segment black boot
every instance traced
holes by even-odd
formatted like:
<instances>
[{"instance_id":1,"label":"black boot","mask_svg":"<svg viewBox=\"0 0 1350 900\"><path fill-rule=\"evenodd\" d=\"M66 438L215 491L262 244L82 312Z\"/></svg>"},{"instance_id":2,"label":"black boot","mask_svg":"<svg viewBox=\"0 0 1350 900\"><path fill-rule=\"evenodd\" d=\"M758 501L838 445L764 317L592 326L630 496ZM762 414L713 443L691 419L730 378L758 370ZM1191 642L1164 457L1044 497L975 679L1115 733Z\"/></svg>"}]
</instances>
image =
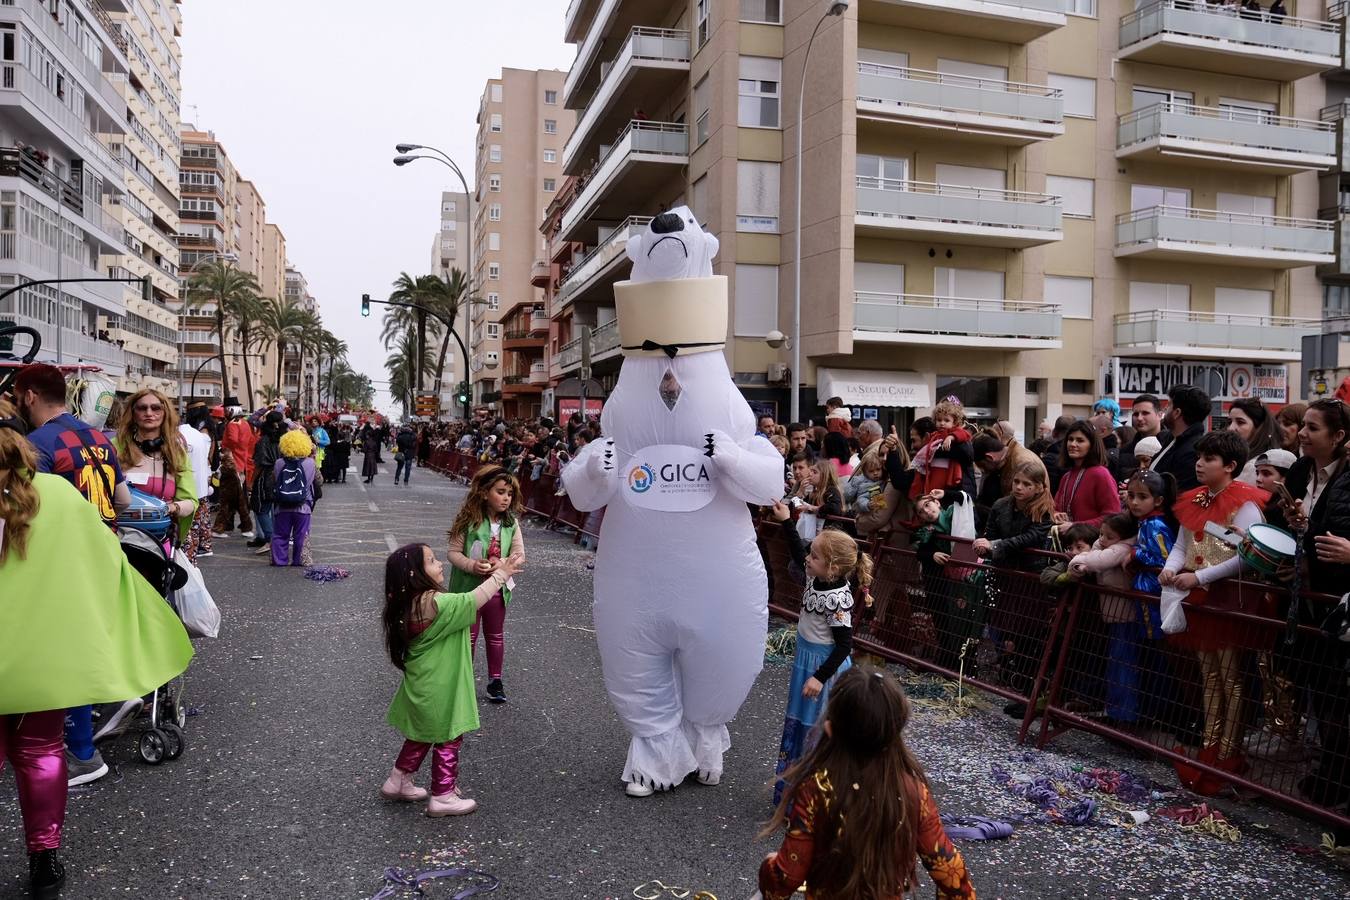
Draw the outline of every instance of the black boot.
<instances>
[{"instance_id":1,"label":"black boot","mask_svg":"<svg viewBox=\"0 0 1350 900\"><path fill-rule=\"evenodd\" d=\"M492 679L486 687L486 693L490 702L497 703L505 703L507 700L501 679Z\"/></svg>"},{"instance_id":2,"label":"black boot","mask_svg":"<svg viewBox=\"0 0 1350 900\"><path fill-rule=\"evenodd\" d=\"M57 858L55 849L29 853L30 873L30 895L37 900L53 900L58 897L66 878L64 867Z\"/></svg>"}]
</instances>

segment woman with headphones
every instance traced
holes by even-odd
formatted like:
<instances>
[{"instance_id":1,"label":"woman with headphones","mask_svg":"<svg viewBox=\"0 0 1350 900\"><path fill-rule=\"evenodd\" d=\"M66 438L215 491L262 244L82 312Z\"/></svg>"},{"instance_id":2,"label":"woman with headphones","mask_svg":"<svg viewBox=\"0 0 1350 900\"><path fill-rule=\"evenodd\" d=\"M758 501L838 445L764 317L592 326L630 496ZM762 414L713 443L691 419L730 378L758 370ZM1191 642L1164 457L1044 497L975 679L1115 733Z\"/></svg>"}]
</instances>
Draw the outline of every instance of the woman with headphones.
<instances>
[{"instance_id":1,"label":"woman with headphones","mask_svg":"<svg viewBox=\"0 0 1350 900\"><path fill-rule=\"evenodd\" d=\"M114 442L128 485L168 503L170 513L178 524L180 540L186 540L197 506L195 485L186 445L179 432L178 416L171 402L159 391L147 388L134 393L126 403L124 415L118 425Z\"/></svg>"}]
</instances>

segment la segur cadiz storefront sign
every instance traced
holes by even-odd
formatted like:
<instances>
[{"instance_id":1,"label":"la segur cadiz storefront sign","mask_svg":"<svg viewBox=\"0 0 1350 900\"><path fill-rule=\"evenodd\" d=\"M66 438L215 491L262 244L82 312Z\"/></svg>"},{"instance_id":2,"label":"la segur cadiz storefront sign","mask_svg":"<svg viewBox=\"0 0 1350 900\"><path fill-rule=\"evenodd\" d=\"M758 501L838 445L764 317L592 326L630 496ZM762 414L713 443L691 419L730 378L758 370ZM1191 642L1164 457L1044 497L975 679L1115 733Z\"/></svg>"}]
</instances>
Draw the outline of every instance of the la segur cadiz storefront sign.
<instances>
[{"instance_id":1,"label":"la segur cadiz storefront sign","mask_svg":"<svg viewBox=\"0 0 1350 900\"><path fill-rule=\"evenodd\" d=\"M907 407L914 408L925 408L932 405L931 394L926 380L922 374L910 371L863 370L819 368L817 372L817 387L818 401L823 404L830 397L839 397L845 405L881 408Z\"/></svg>"}]
</instances>

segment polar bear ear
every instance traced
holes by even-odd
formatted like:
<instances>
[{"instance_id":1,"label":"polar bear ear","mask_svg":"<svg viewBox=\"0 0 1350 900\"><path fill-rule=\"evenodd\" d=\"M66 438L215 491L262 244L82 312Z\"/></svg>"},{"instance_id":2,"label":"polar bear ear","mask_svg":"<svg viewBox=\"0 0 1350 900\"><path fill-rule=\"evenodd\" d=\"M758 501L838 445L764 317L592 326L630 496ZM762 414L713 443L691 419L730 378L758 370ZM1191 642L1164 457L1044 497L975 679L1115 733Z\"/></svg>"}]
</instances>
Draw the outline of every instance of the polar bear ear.
<instances>
[{"instance_id":1,"label":"polar bear ear","mask_svg":"<svg viewBox=\"0 0 1350 900\"><path fill-rule=\"evenodd\" d=\"M643 233L633 235L629 238L626 244L626 256L635 264L639 263L642 255L641 250L643 242Z\"/></svg>"},{"instance_id":2,"label":"polar bear ear","mask_svg":"<svg viewBox=\"0 0 1350 900\"><path fill-rule=\"evenodd\" d=\"M706 253L709 262L716 257L720 249L720 242L718 238L710 232L705 230L703 233L704 240L707 248Z\"/></svg>"}]
</instances>

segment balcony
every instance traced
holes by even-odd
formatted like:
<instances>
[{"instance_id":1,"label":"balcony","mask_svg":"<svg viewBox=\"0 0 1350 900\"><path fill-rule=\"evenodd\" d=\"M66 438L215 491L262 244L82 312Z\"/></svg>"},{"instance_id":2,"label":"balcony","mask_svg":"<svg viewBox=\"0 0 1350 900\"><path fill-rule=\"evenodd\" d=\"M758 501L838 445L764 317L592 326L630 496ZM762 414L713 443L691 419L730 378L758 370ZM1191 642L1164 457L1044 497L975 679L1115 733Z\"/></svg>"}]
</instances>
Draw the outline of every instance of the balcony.
<instances>
[{"instance_id":1,"label":"balcony","mask_svg":"<svg viewBox=\"0 0 1350 900\"><path fill-rule=\"evenodd\" d=\"M525 394L540 394L543 386L533 381L527 373L519 375L508 375L503 378L502 394L506 396Z\"/></svg>"},{"instance_id":2,"label":"balcony","mask_svg":"<svg viewBox=\"0 0 1350 900\"><path fill-rule=\"evenodd\" d=\"M562 96L563 105L570 109L580 109L584 98L591 96L605 76L600 60L613 56L619 42L634 26L656 26L672 22L675 11L688 9L688 0L579 0L579 5L594 9L584 25L569 30L568 43L578 43L577 53L564 82Z\"/></svg>"},{"instance_id":3,"label":"balcony","mask_svg":"<svg viewBox=\"0 0 1350 900\"><path fill-rule=\"evenodd\" d=\"M592 365L616 357L620 351L620 338L616 318L594 328L592 335ZM560 347L556 360L561 371L565 373L579 368L581 360L581 340L578 336Z\"/></svg>"},{"instance_id":4,"label":"balcony","mask_svg":"<svg viewBox=\"0 0 1350 900\"><path fill-rule=\"evenodd\" d=\"M548 381L548 365L541 361L532 364L528 378L530 384L542 387L547 385Z\"/></svg>"},{"instance_id":5,"label":"balcony","mask_svg":"<svg viewBox=\"0 0 1350 900\"><path fill-rule=\"evenodd\" d=\"M1119 59L1281 81L1288 81L1340 67L1341 52L1340 27L1334 22L1286 17L1277 21L1266 18L1264 13L1239 14L1233 7L1213 6L1203 0L1159 0L1124 16L1119 22Z\"/></svg>"},{"instance_id":6,"label":"balcony","mask_svg":"<svg viewBox=\"0 0 1350 900\"><path fill-rule=\"evenodd\" d=\"M183 249L213 249L218 252L224 253L223 239L196 234L182 233L175 236L178 246Z\"/></svg>"},{"instance_id":7,"label":"balcony","mask_svg":"<svg viewBox=\"0 0 1350 900\"><path fill-rule=\"evenodd\" d=\"M897 126L909 131L925 133L938 129L945 135L1019 146L1063 134L1063 97L1059 90L1037 85L987 79L870 63L858 62L857 111L859 118Z\"/></svg>"},{"instance_id":8,"label":"balcony","mask_svg":"<svg viewBox=\"0 0 1350 900\"><path fill-rule=\"evenodd\" d=\"M1338 221L1331 223L1335 231L1336 239L1335 253L1333 261L1318 268L1318 275L1324 278L1333 279L1340 283L1344 283L1350 276L1350 217L1347 217L1348 210L1342 210L1338 213L1342 216Z\"/></svg>"},{"instance_id":9,"label":"balcony","mask_svg":"<svg viewBox=\"0 0 1350 900\"><path fill-rule=\"evenodd\" d=\"M17 19L11 9L21 10L26 16L25 25L43 34L48 45L58 48L63 57L62 62L68 71L72 69L78 72L85 82L86 96L102 103L107 114L116 122L125 121L126 104L107 74L103 73L101 62L88 56L57 21L43 0L6 0L0 7L0 19ZM101 52L100 58L113 60L112 68L126 71L126 60L111 52L105 57ZM103 51L112 49L104 46ZM90 8L97 7L95 2Z\"/></svg>"},{"instance_id":10,"label":"balcony","mask_svg":"<svg viewBox=\"0 0 1350 900\"><path fill-rule=\"evenodd\" d=\"M944 297L855 291L853 336L854 342L1013 350L1036 349L1055 349L1061 347L1062 316L1060 306L1028 301Z\"/></svg>"},{"instance_id":11,"label":"balcony","mask_svg":"<svg viewBox=\"0 0 1350 900\"><path fill-rule=\"evenodd\" d=\"M597 0L570 0L564 15L564 40L568 43L578 43L583 37L595 14L598 5Z\"/></svg>"},{"instance_id":12,"label":"balcony","mask_svg":"<svg viewBox=\"0 0 1350 900\"><path fill-rule=\"evenodd\" d=\"M9 177L21 179L64 208L64 215L75 218L81 225L88 225L87 231L107 247L112 254L125 253L124 232L121 220L106 211L92 199L83 196L80 186L59 179L30 153L18 148L0 148L0 178Z\"/></svg>"},{"instance_id":13,"label":"balcony","mask_svg":"<svg viewBox=\"0 0 1350 900\"><path fill-rule=\"evenodd\" d=\"M924 239L941 236L960 244L1012 248L1023 248L1062 240L1062 200L1054 196L1002 190L859 176L856 191L857 206L855 224L859 234L907 239Z\"/></svg>"},{"instance_id":14,"label":"balcony","mask_svg":"<svg viewBox=\"0 0 1350 900\"><path fill-rule=\"evenodd\" d=\"M865 0L859 6L859 17L861 21L967 37L1022 44L1027 43L1065 25L1068 0Z\"/></svg>"},{"instance_id":15,"label":"balcony","mask_svg":"<svg viewBox=\"0 0 1350 900\"><path fill-rule=\"evenodd\" d=\"M634 109L661 102L688 78L690 63L690 41L689 32L634 26L615 57L602 67L599 85L586 101L586 106L563 149L562 164L566 174L576 174L597 143L618 130L631 116Z\"/></svg>"},{"instance_id":16,"label":"balcony","mask_svg":"<svg viewBox=\"0 0 1350 900\"><path fill-rule=\"evenodd\" d=\"M634 204L654 195L673 178L677 177L688 164L688 130L685 124L632 121L605 152L573 202L562 216L559 240L597 243L598 221L619 221L626 217Z\"/></svg>"},{"instance_id":17,"label":"balcony","mask_svg":"<svg viewBox=\"0 0 1350 900\"><path fill-rule=\"evenodd\" d=\"M185 153L181 159L181 167L185 169L206 169L214 171L219 171L222 169L218 156L209 156L211 157L188 155Z\"/></svg>"},{"instance_id":18,"label":"balcony","mask_svg":"<svg viewBox=\"0 0 1350 900\"><path fill-rule=\"evenodd\" d=\"M538 336L525 329L503 331L501 341L502 350L513 351L541 349L546 345L546 336Z\"/></svg>"},{"instance_id":19,"label":"balcony","mask_svg":"<svg viewBox=\"0 0 1350 900\"><path fill-rule=\"evenodd\" d=\"M551 272L551 266L545 261L535 261L532 266L530 282L532 286L542 288L547 288L550 280Z\"/></svg>"},{"instance_id":20,"label":"balcony","mask_svg":"<svg viewBox=\"0 0 1350 900\"><path fill-rule=\"evenodd\" d=\"M1319 334L1321 320L1286 317L1224 314L1159 309L1117 314L1114 319L1114 353L1118 356L1161 356L1166 357L1269 361L1296 361L1300 359L1303 336Z\"/></svg>"},{"instance_id":21,"label":"balcony","mask_svg":"<svg viewBox=\"0 0 1350 900\"><path fill-rule=\"evenodd\" d=\"M77 363L94 364L115 377L125 369L125 359L122 347L111 341L98 339L67 327L61 333L59 343L61 350L60 357L63 365L72 365ZM33 328L40 333L42 350L40 354L40 361L50 361L55 359L58 342L55 326L41 319L13 313L5 313L4 318L14 324ZM23 347L28 347L28 338L21 338Z\"/></svg>"},{"instance_id":22,"label":"balcony","mask_svg":"<svg viewBox=\"0 0 1350 900\"><path fill-rule=\"evenodd\" d=\"M1302 219L1164 206L1138 210L1117 216L1115 256L1269 268L1290 268L1334 262L1335 223L1317 219Z\"/></svg>"},{"instance_id":23,"label":"balcony","mask_svg":"<svg viewBox=\"0 0 1350 900\"><path fill-rule=\"evenodd\" d=\"M1195 106L1182 102L1163 102L1119 116L1116 158L1165 160L1171 163L1254 170L1278 174L1290 174L1310 170L1328 170L1336 164L1336 128L1333 123L1292 118L1241 110Z\"/></svg>"},{"instance_id":24,"label":"balcony","mask_svg":"<svg viewBox=\"0 0 1350 900\"><path fill-rule=\"evenodd\" d=\"M541 309L534 309L529 316L529 332L531 336L546 337L549 331L550 321L548 314Z\"/></svg>"},{"instance_id":25,"label":"balcony","mask_svg":"<svg viewBox=\"0 0 1350 900\"><path fill-rule=\"evenodd\" d=\"M575 263L560 285L553 308L556 312L596 291L598 296L604 294L611 285L627 272L629 264L626 254L627 239L639 230L646 227L652 217L633 216L626 220L609 234L605 239Z\"/></svg>"},{"instance_id":26,"label":"balcony","mask_svg":"<svg viewBox=\"0 0 1350 900\"><path fill-rule=\"evenodd\" d=\"M1350 174L1350 143L1347 139L1350 135L1350 101L1344 101L1340 103L1320 109L1319 118L1322 122L1330 124L1335 130L1335 144L1338 149L1336 168L1343 174Z\"/></svg>"}]
</instances>

